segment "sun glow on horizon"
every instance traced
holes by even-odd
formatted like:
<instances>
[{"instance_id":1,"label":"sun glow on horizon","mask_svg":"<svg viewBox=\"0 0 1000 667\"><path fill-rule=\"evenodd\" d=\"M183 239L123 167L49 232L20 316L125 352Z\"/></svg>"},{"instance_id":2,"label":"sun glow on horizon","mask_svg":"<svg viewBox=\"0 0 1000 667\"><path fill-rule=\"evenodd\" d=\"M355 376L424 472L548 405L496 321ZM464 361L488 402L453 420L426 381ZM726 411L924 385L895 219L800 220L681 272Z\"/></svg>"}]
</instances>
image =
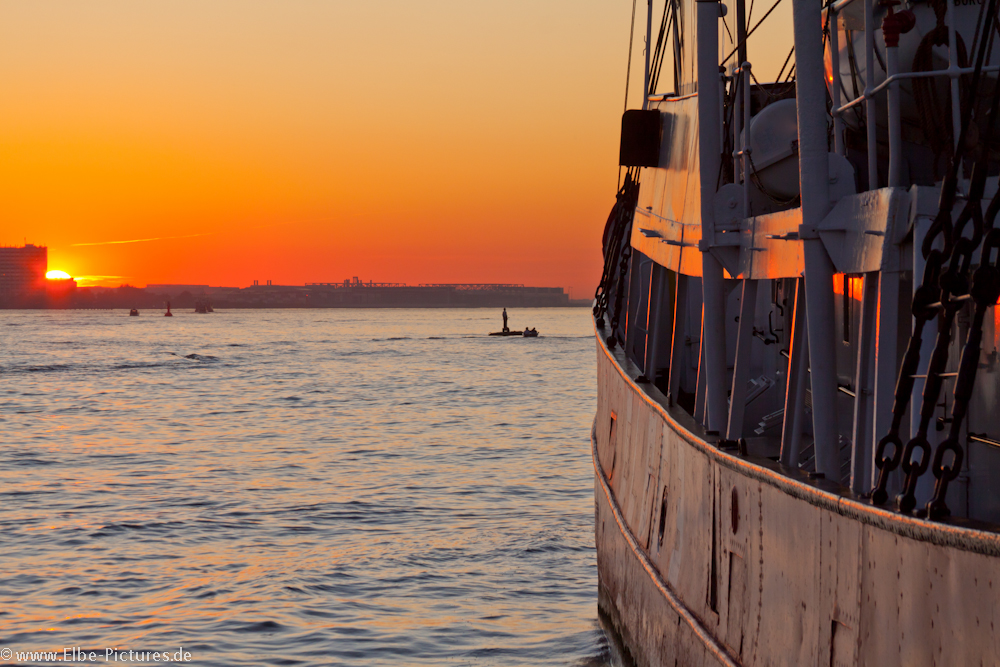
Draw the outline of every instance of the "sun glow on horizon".
<instances>
[{"instance_id":1,"label":"sun glow on horizon","mask_svg":"<svg viewBox=\"0 0 1000 667\"><path fill-rule=\"evenodd\" d=\"M46 272L46 279L51 280L67 280L73 278L69 274L63 271L59 270L51 270Z\"/></svg>"},{"instance_id":2,"label":"sun glow on horizon","mask_svg":"<svg viewBox=\"0 0 1000 667\"><path fill-rule=\"evenodd\" d=\"M450 0L394 4L388 15L378 3L153 0L149 2L56 0L48 3L3 3L0 14L5 29L0 68L5 94L0 110L0 198L4 212L0 244L44 238L51 266L64 265L81 287L152 283L248 285L256 280L287 284L334 281L361 274L391 283L511 283L569 287L576 294L592 293L604 266L599 240L617 191L620 118L631 13L621 3L591 2L513 0L496 6ZM764 24L751 38L766 46L753 59L757 79L765 75L765 52L780 68L789 50L771 54ZM567 91L585 91L589 102L565 113ZM642 76L630 79L630 105L639 104ZM465 102L485 95L490 99L470 114ZM635 47L631 69L642 71L642 48ZM636 17L636 43L645 30L645 14ZM664 0L656 0L654 14L661 16Z\"/></svg>"}]
</instances>

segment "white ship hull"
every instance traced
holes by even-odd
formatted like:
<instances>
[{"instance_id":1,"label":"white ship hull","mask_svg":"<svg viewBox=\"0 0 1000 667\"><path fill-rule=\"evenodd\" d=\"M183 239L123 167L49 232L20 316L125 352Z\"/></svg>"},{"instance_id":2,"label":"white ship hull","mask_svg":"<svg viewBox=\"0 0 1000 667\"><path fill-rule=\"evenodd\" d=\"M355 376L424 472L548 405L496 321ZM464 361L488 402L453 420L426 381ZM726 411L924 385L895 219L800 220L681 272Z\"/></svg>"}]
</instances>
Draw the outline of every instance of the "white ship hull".
<instances>
[{"instance_id":1,"label":"white ship hull","mask_svg":"<svg viewBox=\"0 0 1000 667\"><path fill-rule=\"evenodd\" d=\"M843 487L782 467L768 459L720 451L686 413L667 406L666 398L650 384L635 384L639 370L618 351L610 352L598 335L597 363L599 392L593 439L600 607L636 665L708 665L878 665L991 665L1000 663L1000 536L972 524L930 522L883 509L843 494Z\"/></svg>"}]
</instances>

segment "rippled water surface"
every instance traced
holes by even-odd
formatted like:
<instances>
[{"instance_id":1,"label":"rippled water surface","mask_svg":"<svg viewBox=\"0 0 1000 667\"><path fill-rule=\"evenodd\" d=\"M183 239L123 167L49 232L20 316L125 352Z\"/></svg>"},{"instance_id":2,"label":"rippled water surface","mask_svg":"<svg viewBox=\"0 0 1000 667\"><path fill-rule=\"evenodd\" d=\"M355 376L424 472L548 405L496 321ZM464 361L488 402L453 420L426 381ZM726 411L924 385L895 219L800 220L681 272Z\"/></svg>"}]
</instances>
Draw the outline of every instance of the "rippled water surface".
<instances>
[{"instance_id":1,"label":"rippled water surface","mask_svg":"<svg viewBox=\"0 0 1000 667\"><path fill-rule=\"evenodd\" d=\"M105 648L190 651L193 665L604 665L608 648L597 623L590 426L595 407L594 349L587 309L511 309L511 327L536 326L540 339L491 339L484 334L499 327L499 312L480 310L271 310L127 317L124 311L0 311L0 646L20 651L79 647L104 653Z\"/></svg>"}]
</instances>

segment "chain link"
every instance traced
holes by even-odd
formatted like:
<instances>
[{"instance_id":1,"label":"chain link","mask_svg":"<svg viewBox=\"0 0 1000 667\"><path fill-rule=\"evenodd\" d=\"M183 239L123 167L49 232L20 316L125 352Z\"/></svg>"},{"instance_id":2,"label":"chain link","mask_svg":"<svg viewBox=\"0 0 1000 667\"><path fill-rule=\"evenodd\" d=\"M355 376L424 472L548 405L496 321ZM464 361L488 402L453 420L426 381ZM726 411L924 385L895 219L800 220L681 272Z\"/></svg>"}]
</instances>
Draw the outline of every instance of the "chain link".
<instances>
[{"instance_id":1,"label":"chain link","mask_svg":"<svg viewBox=\"0 0 1000 667\"><path fill-rule=\"evenodd\" d=\"M935 412L944 380L941 374L945 372L949 356L949 348L951 343L953 322L962 302L952 299L948 289L940 289L941 302L932 305L940 310L937 337L928 365L922 397L919 422L917 433L907 444L903 451L902 458L903 470L906 474L903 491L896 498L898 509L903 512L911 512L916 504L915 495L917 480L928 468L932 452L927 437L928 429ZM916 449L920 449L920 459L914 464L911 458ZM943 274L940 283L947 283Z\"/></svg>"},{"instance_id":2,"label":"chain link","mask_svg":"<svg viewBox=\"0 0 1000 667\"><path fill-rule=\"evenodd\" d=\"M888 434L879 441L876 451L875 464L880 472L871 496L874 504L884 504L888 499L887 486L890 473L898 467L904 456L904 447L899 434L903 419L908 408L920 359L920 351L925 325L938 313L934 305L939 301L940 295L939 277L945 258L940 250L932 249L927 257L922 284L914 293L911 309L915 320L914 327L906 350L895 390L891 424ZM891 455L886 455L886 448L891 445L893 449ZM909 447L911 455L913 448Z\"/></svg>"},{"instance_id":3,"label":"chain link","mask_svg":"<svg viewBox=\"0 0 1000 667\"><path fill-rule=\"evenodd\" d=\"M927 439L927 433L943 384L943 374L948 361L954 318L964 302L961 298L968 290L972 257L982 238L985 225L980 204L985 186L988 150L983 149L978 157L969 197L958 219L952 225L952 213L956 200L958 175L962 161L961 150L957 151L943 182L937 214L922 242L921 250L926 262L922 284L914 293L912 308L914 327L902 364L896 387L890 431L878 442L875 461L879 476L871 497L874 504L884 504L888 498L887 487L889 474L902 463L906 476L902 491L896 498L898 508L906 513L914 510L917 481L931 463L931 447ZM900 427L910 402L916 372L919 366L923 331L927 323L936 315L940 316L936 342L928 364L917 433L903 448L899 435ZM962 452L957 440L961 420L952 419L952 434L934 453L934 473L942 490L928 505L928 511L942 512L948 482L958 474L962 459ZM979 46L974 74L958 145L962 148L976 97L987 44L985 38ZM991 0L988 5L986 25L993 25L998 0ZM996 88L987 137L991 136L999 99ZM990 228L1000 206L995 197L987 215ZM970 221L974 224L971 237L964 237L965 228ZM943 460L949 451L953 456L951 465L946 467ZM971 398L972 380L963 380ZM966 349L975 337L971 329ZM988 264L984 241L983 264ZM989 44L993 43L993 31L989 30ZM893 453L887 455L886 450L891 444ZM943 248L934 247L940 238ZM913 456L919 449L919 459L914 461ZM946 271L942 272L945 262L950 262ZM978 365L978 350L975 356Z\"/></svg>"},{"instance_id":4,"label":"chain link","mask_svg":"<svg viewBox=\"0 0 1000 667\"><path fill-rule=\"evenodd\" d=\"M956 376L955 392L949 436L940 443L933 457L933 473L936 479L934 495L925 507L927 514L939 518L949 514L945 499L948 485L960 472L963 455L959 437L972 393L978 363L985 309L996 303L997 296L992 293L993 272L990 266L990 255L998 239L992 228L994 214L989 220L989 244L983 240L986 227L982 207L988 164L988 145L992 138L994 122L990 122L974 166L966 204L953 225L941 225L941 231L951 228L951 254L948 269L940 277L942 296L938 338L928 366L918 431L914 439L922 449L920 466L909 466L903 492L896 498L900 511L909 512L916 508L915 493L917 479L925 472L930 453L926 436L943 384L943 373L947 364L955 316L969 298L976 300L976 311L959 364L960 375ZM982 242L981 268L976 273L979 284L973 295L970 274L973 254ZM1000 102L1000 90L995 89L988 119L995 120ZM912 453L909 444L903 455L905 464ZM972 225L971 237L963 236L970 221ZM927 250L933 242L925 239L923 250ZM950 466L944 461L950 452ZM989 10L995 11L995 0ZM951 295L964 295L956 299Z\"/></svg>"},{"instance_id":5,"label":"chain link","mask_svg":"<svg viewBox=\"0 0 1000 667\"><path fill-rule=\"evenodd\" d=\"M933 496L926 506L927 516L932 519L939 519L951 515L945 500L949 484L960 474L964 453L959 441L960 433L972 396L981 352L982 330L987 309L995 305L1000 297L1000 230L991 229L985 236L982 246L980 265L973 275L970 295L975 304L975 312L960 359L958 374L955 381L954 397L949 436L938 447L934 455L932 470L936 480ZM950 452L953 456L950 465L945 464L945 458ZM1000 202L1000 194L993 199ZM988 221L992 228L992 218ZM994 251L998 256L993 258Z\"/></svg>"},{"instance_id":6,"label":"chain link","mask_svg":"<svg viewBox=\"0 0 1000 667\"><path fill-rule=\"evenodd\" d=\"M948 268L938 279L940 301L929 306L940 313L935 345L928 363L917 432L904 449L902 455L903 470L906 474L902 492L896 498L898 510L911 513L916 506L916 487L919 477L925 473L931 463L932 451L927 438L929 427L935 412L944 382L943 374L947 367L955 317L965 301L951 296L966 295L969 287L969 271L973 254L983 238L983 222L981 200L985 184L985 170L979 170L974 176L968 201L954 224L949 220L939 228L951 231L951 253ZM963 235L970 220L972 224L972 237ZM917 462L912 461L913 453L919 449L921 455ZM925 240L924 249L929 248ZM935 250L930 249L932 257Z\"/></svg>"}]
</instances>

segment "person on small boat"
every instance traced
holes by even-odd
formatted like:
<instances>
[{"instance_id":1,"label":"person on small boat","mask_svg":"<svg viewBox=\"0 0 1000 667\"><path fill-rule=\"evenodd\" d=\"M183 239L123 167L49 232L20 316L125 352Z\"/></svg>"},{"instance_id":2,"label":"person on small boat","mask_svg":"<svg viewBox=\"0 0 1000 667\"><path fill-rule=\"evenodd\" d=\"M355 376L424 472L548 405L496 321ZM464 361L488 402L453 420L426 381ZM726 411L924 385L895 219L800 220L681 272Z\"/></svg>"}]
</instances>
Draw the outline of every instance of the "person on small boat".
<instances>
[{"instance_id":1,"label":"person on small boat","mask_svg":"<svg viewBox=\"0 0 1000 667\"><path fill-rule=\"evenodd\" d=\"M528 327L526 327L524 333L525 336L530 335L531 331Z\"/></svg>"},{"instance_id":2,"label":"person on small boat","mask_svg":"<svg viewBox=\"0 0 1000 667\"><path fill-rule=\"evenodd\" d=\"M508 323L508 317L505 306L502 313L503 323L503 328L502 330L504 333L509 332Z\"/></svg>"}]
</instances>

